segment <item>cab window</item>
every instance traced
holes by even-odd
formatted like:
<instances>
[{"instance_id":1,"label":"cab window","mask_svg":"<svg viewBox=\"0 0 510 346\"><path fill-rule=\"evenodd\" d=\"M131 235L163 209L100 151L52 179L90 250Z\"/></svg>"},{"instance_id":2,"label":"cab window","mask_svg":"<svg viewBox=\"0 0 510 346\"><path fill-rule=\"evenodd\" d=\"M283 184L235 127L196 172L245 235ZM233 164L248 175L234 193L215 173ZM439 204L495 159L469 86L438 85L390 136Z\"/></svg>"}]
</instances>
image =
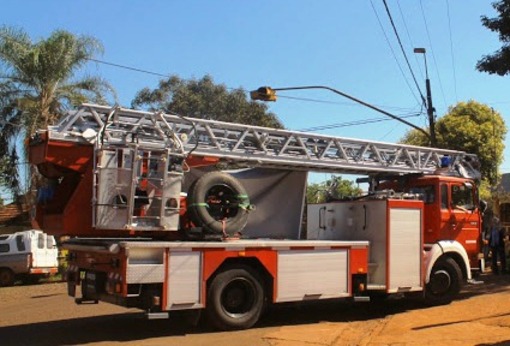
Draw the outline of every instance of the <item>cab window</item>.
<instances>
[{"instance_id":1,"label":"cab window","mask_svg":"<svg viewBox=\"0 0 510 346\"><path fill-rule=\"evenodd\" d=\"M419 199L423 201L424 201L425 204L431 204L435 202L435 190L433 185L428 185L426 186L418 186L410 188L409 193L418 195Z\"/></svg>"},{"instance_id":2,"label":"cab window","mask_svg":"<svg viewBox=\"0 0 510 346\"><path fill-rule=\"evenodd\" d=\"M47 249L52 249L56 247L56 246L55 242L54 237L50 236L47 236Z\"/></svg>"},{"instance_id":3,"label":"cab window","mask_svg":"<svg viewBox=\"0 0 510 346\"><path fill-rule=\"evenodd\" d=\"M16 235L16 240L17 250L21 252L26 250L24 240L23 235L18 235L17 237Z\"/></svg>"},{"instance_id":4,"label":"cab window","mask_svg":"<svg viewBox=\"0 0 510 346\"><path fill-rule=\"evenodd\" d=\"M451 188L452 208L461 208L469 210L473 210L475 207L473 195L473 187L467 184L460 185L452 185Z\"/></svg>"},{"instance_id":5,"label":"cab window","mask_svg":"<svg viewBox=\"0 0 510 346\"><path fill-rule=\"evenodd\" d=\"M37 244L39 249L44 249L45 243L44 235L43 234L39 234L38 238L38 242Z\"/></svg>"}]
</instances>

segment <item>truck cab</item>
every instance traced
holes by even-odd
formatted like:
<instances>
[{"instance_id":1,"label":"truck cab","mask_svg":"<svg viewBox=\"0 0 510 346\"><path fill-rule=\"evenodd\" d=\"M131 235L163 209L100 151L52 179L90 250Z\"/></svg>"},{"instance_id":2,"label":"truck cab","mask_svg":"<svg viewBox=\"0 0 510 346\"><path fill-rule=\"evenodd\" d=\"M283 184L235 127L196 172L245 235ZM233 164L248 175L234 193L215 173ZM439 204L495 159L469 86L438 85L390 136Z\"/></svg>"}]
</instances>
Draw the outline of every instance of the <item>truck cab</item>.
<instances>
[{"instance_id":1,"label":"truck cab","mask_svg":"<svg viewBox=\"0 0 510 346\"><path fill-rule=\"evenodd\" d=\"M378 189L392 188L396 193L405 193L411 196L416 196L424 202L424 244L433 244L439 241L457 241L465 248L472 270L480 267L480 253L482 210L480 211L478 193L475 183L469 179L447 175L417 175L383 182L379 185Z\"/></svg>"}]
</instances>

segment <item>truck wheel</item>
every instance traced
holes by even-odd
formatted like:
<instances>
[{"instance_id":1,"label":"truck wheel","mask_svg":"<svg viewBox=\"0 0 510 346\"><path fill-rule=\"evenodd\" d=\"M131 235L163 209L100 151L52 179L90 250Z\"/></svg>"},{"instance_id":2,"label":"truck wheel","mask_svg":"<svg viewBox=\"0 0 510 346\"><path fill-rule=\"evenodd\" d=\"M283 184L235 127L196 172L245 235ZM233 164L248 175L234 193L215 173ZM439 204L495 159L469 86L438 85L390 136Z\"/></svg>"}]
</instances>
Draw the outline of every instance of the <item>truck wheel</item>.
<instances>
[{"instance_id":1,"label":"truck wheel","mask_svg":"<svg viewBox=\"0 0 510 346\"><path fill-rule=\"evenodd\" d=\"M252 327L258 320L263 310L264 302L264 292L260 277L248 267L239 267L226 270L215 276L210 285L208 291L208 297L206 311L210 322L217 328L223 330L229 330L244 329Z\"/></svg>"},{"instance_id":2,"label":"truck wheel","mask_svg":"<svg viewBox=\"0 0 510 346\"><path fill-rule=\"evenodd\" d=\"M194 182L189 190L187 203L188 207L187 211L191 220L196 226L203 227L206 233L221 234L224 229L229 233L240 232L246 225L248 217L247 209L249 205L249 201L246 191L239 181L232 176L222 172L211 172L204 175Z\"/></svg>"},{"instance_id":3,"label":"truck wheel","mask_svg":"<svg viewBox=\"0 0 510 346\"><path fill-rule=\"evenodd\" d=\"M428 303L435 305L448 304L455 298L460 291L462 284L462 274L459 265L452 258L446 257L445 258L439 259L432 269L429 282L426 286L425 297Z\"/></svg>"},{"instance_id":4,"label":"truck wheel","mask_svg":"<svg viewBox=\"0 0 510 346\"><path fill-rule=\"evenodd\" d=\"M15 280L15 276L12 270L11 270L7 268L1 268L0 271L0 286L11 286L14 284Z\"/></svg>"}]
</instances>

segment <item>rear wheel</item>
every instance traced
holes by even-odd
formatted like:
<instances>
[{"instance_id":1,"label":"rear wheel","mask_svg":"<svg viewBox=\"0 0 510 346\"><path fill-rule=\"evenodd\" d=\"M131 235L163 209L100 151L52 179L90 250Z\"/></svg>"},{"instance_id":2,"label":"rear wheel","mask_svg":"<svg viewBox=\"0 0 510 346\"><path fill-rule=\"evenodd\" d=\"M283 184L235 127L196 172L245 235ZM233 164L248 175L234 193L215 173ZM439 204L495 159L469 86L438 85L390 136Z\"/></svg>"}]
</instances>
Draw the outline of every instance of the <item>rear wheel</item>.
<instances>
[{"instance_id":1,"label":"rear wheel","mask_svg":"<svg viewBox=\"0 0 510 346\"><path fill-rule=\"evenodd\" d=\"M0 286L11 286L14 284L15 280L15 276L13 271L7 268L1 268L0 271Z\"/></svg>"},{"instance_id":2,"label":"rear wheel","mask_svg":"<svg viewBox=\"0 0 510 346\"><path fill-rule=\"evenodd\" d=\"M426 292L425 296L427 301L432 304L449 304L458 294L462 286L462 273L458 264L452 258L447 257L439 259L434 266L430 275L430 280L426 287Z\"/></svg>"},{"instance_id":3,"label":"rear wheel","mask_svg":"<svg viewBox=\"0 0 510 346\"><path fill-rule=\"evenodd\" d=\"M244 329L252 327L258 320L263 310L264 302L264 290L259 275L247 267L242 266L223 271L214 277L208 289L207 312L210 322L219 329L226 330Z\"/></svg>"}]
</instances>

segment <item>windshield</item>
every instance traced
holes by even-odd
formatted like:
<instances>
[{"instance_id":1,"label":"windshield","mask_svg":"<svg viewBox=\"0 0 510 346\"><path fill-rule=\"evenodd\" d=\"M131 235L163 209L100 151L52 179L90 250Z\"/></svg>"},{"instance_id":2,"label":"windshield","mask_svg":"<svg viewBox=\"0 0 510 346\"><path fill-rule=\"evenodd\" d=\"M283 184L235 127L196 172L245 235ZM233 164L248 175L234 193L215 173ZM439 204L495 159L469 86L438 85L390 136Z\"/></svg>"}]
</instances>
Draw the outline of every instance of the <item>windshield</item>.
<instances>
[{"instance_id":1,"label":"windshield","mask_svg":"<svg viewBox=\"0 0 510 346\"><path fill-rule=\"evenodd\" d=\"M473 186L464 184L462 185L452 185L451 188L452 207L457 208L461 208L471 210L475 208L473 189Z\"/></svg>"}]
</instances>

